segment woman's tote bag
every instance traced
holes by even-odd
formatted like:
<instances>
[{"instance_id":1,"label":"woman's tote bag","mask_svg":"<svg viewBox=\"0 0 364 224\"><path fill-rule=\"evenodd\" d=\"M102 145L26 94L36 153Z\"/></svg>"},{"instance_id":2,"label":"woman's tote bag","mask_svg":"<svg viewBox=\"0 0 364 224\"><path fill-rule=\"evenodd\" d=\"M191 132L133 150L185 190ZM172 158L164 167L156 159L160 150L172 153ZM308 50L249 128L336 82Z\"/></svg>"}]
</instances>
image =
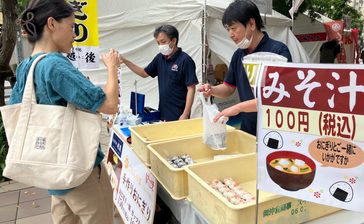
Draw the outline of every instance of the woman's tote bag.
<instances>
[{"instance_id":1,"label":"woman's tote bag","mask_svg":"<svg viewBox=\"0 0 364 224\"><path fill-rule=\"evenodd\" d=\"M26 83L22 102L18 104L4 106L0 108L6 133L7 139L9 143L9 150L6 160L6 166L2 175L25 184L46 189L66 189L75 187L81 184L87 179L93 168L99 144L99 140L101 129L101 115L90 113L76 109L73 105L69 104L66 107L62 106L37 104L35 94L33 80L33 75L37 62L42 59L45 55L41 55L33 62L29 71Z\"/></svg>"}]
</instances>

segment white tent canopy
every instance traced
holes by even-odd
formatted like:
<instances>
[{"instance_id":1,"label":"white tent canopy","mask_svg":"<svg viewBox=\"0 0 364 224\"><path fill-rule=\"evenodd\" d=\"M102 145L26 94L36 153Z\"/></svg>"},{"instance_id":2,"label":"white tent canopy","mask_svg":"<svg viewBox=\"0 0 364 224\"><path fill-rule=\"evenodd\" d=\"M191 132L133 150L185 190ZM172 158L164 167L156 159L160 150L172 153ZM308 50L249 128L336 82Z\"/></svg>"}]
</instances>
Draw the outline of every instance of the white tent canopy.
<instances>
[{"instance_id":1,"label":"white tent canopy","mask_svg":"<svg viewBox=\"0 0 364 224\"><path fill-rule=\"evenodd\" d=\"M224 8L217 8L213 6L209 5L207 9L208 10L207 33L207 37L209 46L211 50L218 55L221 60L228 64L234 51L236 50L236 46L232 40L228 36L228 34L222 25L221 20L223 14ZM290 50L294 62L300 62L304 63L308 62L308 58L304 50L301 45L290 30L291 21L289 18L282 15L277 12L273 11L273 15L262 15L265 25L265 30L269 35L269 36L286 44Z\"/></svg>"},{"instance_id":2,"label":"white tent canopy","mask_svg":"<svg viewBox=\"0 0 364 224\"><path fill-rule=\"evenodd\" d=\"M322 33L327 33L324 27L324 23L334 21L326 16L320 14L320 18L316 18L313 22L310 17L306 13L302 14L301 12L294 21L292 32L296 35L316 35ZM310 41L301 42L303 47L306 51L309 58L310 63L320 63L320 46L327 40L312 40ZM350 44L346 44L344 45L346 53L346 57L347 63L354 63L354 43Z\"/></svg>"},{"instance_id":3,"label":"white tent canopy","mask_svg":"<svg viewBox=\"0 0 364 224\"><path fill-rule=\"evenodd\" d=\"M193 58L196 64L196 73L201 84L202 80L202 41L204 0L177 0L173 1L163 0L156 0L152 1L148 0L126 0L122 1L112 0L107 2L98 0L99 29L100 49L104 53L110 48L115 48L127 58L140 66L145 67L154 57L159 52L153 36L154 29L161 24L170 24L176 26L180 33L180 37L178 45ZM235 44L230 39L226 31L222 26L221 19L224 9L230 4L231 0L207 0L207 38L210 49L224 62L228 64L236 48ZM266 23L266 29L271 37L287 44L291 52L294 62L307 62L308 60L305 52L300 44L290 30L291 20L275 12L271 15L267 15L264 19ZM123 105L128 106L130 101L130 91L134 91L134 80L138 80L137 91L146 94L146 105L157 108L159 99L158 92L157 79L149 78L144 79L134 74L124 65L122 67L122 93L125 94L122 98ZM106 80L106 69L103 67L96 70L90 70L84 71L96 84L103 85Z\"/></svg>"}]
</instances>

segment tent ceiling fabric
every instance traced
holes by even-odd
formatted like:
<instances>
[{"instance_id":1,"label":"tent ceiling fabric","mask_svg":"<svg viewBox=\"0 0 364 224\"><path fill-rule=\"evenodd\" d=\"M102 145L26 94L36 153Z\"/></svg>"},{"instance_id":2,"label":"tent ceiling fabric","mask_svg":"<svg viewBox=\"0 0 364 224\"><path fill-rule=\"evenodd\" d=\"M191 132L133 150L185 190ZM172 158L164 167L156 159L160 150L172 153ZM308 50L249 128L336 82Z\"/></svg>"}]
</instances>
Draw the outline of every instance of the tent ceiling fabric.
<instances>
[{"instance_id":1,"label":"tent ceiling fabric","mask_svg":"<svg viewBox=\"0 0 364 224\"><path fill-rule=\"evenodd\" d=\"M153 24L159 24L163 23L167 21L171 23L182 21L188 21L200 18L201 16L201 10L195 7L182 5L176 6L168 4L161 6L154 6L150 8L146 9L139 8L128 11L124 11L113 14L103 17L99 17L99 27L100 31L115 29L134 27L138 27Z\"/></svg>"},{"instance_id":2,"label":"tent ceiling fabric","mask_svg":"<svg viewBox=\"0 0 364 224\"><path fill-rule=\"evenodd\" d=\"M154 30L157 26L167 23L176 26L180 33L179 46L191 56L196 64L196 73L200 82L202 81L202 25L204 4L205 0L177 0L173 1L165 0L156 0L152 1L148 0L109 0L106 5L104 1L98 0L99 28L100 51L105 52L110 48L115 48L126 57L137 64L143 67L147 65L154 57L158 52L157 45L153 37ZM221 24L221 18L225 8L230 4L231 0L207 0L207 34L209 47L220 58L227 64L230 60L232 55L236 47ZM307 56L301 45L290 31L291 20L274 11L272 15L268 15L265 18L267 30L270 36L287 44L291 52L295 62L307 62ZM122 66L122 90L123 94L128 94L122 96L123 105L128 106L130 103L130 91L134 91L134 80L138 80L138 92L146 94L146 105L157 108L159 99L158 95L157 80L149 77L144 79L132 73L126 66ZM96 84L102 85L105 84L107 71L104 66L102 68L94 70L83 70Z\"/></svg>"}]
</instances>

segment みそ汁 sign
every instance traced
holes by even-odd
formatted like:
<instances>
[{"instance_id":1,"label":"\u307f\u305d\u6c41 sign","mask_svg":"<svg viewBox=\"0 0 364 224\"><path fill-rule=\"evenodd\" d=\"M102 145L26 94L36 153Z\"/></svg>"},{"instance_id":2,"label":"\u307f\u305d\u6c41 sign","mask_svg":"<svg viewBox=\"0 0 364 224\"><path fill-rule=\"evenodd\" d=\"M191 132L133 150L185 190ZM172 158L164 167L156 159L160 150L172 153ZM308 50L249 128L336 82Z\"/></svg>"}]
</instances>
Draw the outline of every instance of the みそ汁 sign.
<instances>
[{"instance_id":1,"label":"\u307f\u305d\u6c41 sign","mask_svg":"<svg viewBox=\"0 0 364 224\"><path fill-rule=\"evenodd\" d=\"M259 113L258 126L258 188L264 190L313 202L356 211L364 212L364 205L362 191L364 184L363 162L364 134L360 129L364 126L364 95L364 70L362 66L354 65L314 64L298 64L288 63L283 65L263 64L258 84L258 109Z\"/></svg>"}]
</instances>

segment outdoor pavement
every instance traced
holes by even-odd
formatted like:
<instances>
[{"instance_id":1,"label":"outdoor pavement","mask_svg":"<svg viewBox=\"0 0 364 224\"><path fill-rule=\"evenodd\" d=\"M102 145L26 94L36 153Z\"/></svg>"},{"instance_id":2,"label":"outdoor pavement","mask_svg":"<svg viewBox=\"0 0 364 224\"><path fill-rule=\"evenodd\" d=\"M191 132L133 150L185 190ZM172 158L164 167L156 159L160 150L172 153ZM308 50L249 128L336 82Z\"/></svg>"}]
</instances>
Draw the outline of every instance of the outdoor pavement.
<instances>
[{"instance_id":1,"label":"outdoor pavement","mask_svg":"<svg viewBox=\"0 0 364 224\"><path fill-rule=\"evenodd\" d=\"M36 188L22 184L13 181L0 183L0 224L52 224L52 221L50 211L51 199L46 190ZM100 140L102 148L106 156L109 140L109 135L106 126L106 122L103 122L103 126L101 135ZM117 224L122 223L119 217L115 217L114 223Z\"/></svg>"}]
</instances>

